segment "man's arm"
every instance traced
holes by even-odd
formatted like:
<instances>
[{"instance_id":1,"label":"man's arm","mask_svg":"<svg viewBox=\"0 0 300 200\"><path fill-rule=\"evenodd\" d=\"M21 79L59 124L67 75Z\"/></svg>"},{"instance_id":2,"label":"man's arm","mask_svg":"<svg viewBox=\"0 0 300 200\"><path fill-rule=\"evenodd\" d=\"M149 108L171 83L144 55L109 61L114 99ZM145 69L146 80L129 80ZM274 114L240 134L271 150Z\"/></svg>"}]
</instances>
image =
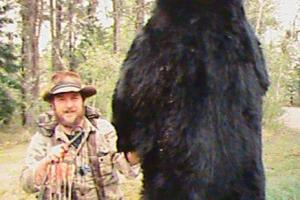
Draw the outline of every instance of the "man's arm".
<instances>
[{"instance_id":1,"label":"man's arm","mask_svg":"<svg viewBox=\"0 0 300 200\"><path fill-rule=\"evenodd\" d=\"M37 133L33 137L28 148L27 153L25 160L25 165L22 171L21 178L21 183L25 191L32 193L33 192L37 192L39 188L43 183L47 175L48 167L51 163L58 163L63 159L64 155L68 150L68 144L63 144L52 147L50 147L51 143L50 142L50 138Z\"/></svg>"},{"instance_id":2,"label":"man's arm","mask_svg":"<svg viewBox=\"0 0 300 200\"><path fill-rule=\"evenodd\" d=\"M105 127L104 132L105 130L105 138L106 140L109 144L110 148L114 153L112 160L114 165L118 171L119 171L127 177L135 177L138 175L137 170L133 169L132 166L135 165L139 163L139 159L136 153L137 152L121 152L117 153L116 143L117 141L117 135L115 130L113 126L108 122L106 122L104 126L102 123L102 128Z\"/></svg>"},{"instance_id":3,"label":"man's arm","mask_svg":"<svg viewBox=\"0 0 300 200\"><path fill-rule=\"evenodd\" d=\"M50 143L50 138L48 138L39 133L36 133L32 138L28 148L25 160L25 163L21 173L20 181L23 188L26 192L31 192L29 193L37 192L39 188L35 183L35 169L37 169L40 163L44 162L44 160L47 154L47 148Z\"/></svg>"}]
</instances>

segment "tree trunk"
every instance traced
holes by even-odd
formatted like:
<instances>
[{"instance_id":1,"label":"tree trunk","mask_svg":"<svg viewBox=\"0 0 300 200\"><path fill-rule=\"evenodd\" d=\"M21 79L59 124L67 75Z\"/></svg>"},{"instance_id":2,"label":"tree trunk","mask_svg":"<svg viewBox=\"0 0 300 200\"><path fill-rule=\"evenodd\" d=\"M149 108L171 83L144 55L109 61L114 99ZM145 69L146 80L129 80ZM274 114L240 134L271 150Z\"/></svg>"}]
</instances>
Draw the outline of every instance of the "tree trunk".
<instances>
[{"instance_id":1,"label":"tree trunk","mask_svg":"<svg viewBox=\"0 0 300 200\"><path fill-rule=\"evenodd\" d=\"M74 60L74 41L75 41L74 36L74 21L73 23L74 17L74 1L70 0L69 2L68 9L68 45L69 65L69 69L73 71L76 69L75 63Z\"/></svg>"},{"instance_id":2,"label":"tree trunk","mask_svg":"<svg viewBox=\"0 0 300 200\"><path fill-rule=\"evenodd\" d=\"M94 18L96 15L96 9L98 5L98 1L96 0L89 0L88 13L88 17L90 18Z\"/></svg>"},{"instance_id":3,"label":"tree trunk","mask_svg":"<svg viewBox=\"0 0 300 200\"><path fill-rule=\"evenodd\" d=\"M22 90L21 88L23 104L22 109L22 121L23 125L33 125L34 121L34 114L36 103L39 93L39 52L39 39L40 31L42 20L42 13L43 4L42 0L28 0L24 1L21 1L22 9L21 7L22 27L22 60L21 58L22 65Z\"/></svg>"},{"instance_id":4,"label":"tree trunk","mask_svg":"<svg viewBox=\"0 0 300 200\"><path fill-rule=\"evenodd\" d=\"M32 68L32 76L34 81L33 84L32 92L34 99L34 101L37 101L39 94L40 69L39 64L39 40L41 29L42 19L43 13L43 8L44 4L43 0L36 0L35 3L34 12L35 14L32 20L33 20L33 26L32 33L33 37L32 42L32 63L33 61ZM36 105L38 104L33 104Z\"/></svg>"},{"instance_id":5,"label":"tree trunk","mask_svg":"<svg viewBox=\"0 0 300 200\"><path fill-rule=\"evenodd\" d=\"M51 53L52 69L53 71L57 71L64 70L64 65L62 61L61 38L62 38L61 33L62 13L62 2L59 0L50 0L50 15L51 35Z\"/></svg>"},{"instance_id":6,"label":"tree trunk","mask_svg":"<svg viewBox=\"0 0 300 200\"><path fill-rule=\"evenodd\" d=\"M120 43L121 37L120 39L121 29L121 0L114 0L112 1L113 5L113 17L114 21L113 32L113 52L115 53L119 53L120 51Z\"/></svg>"},{"instance_id":7,"label":"tree trunk","mask_svg":"<svg viewBox=\"0 0 300 200\"><path fill-rule=\"evenodd\" d=\"M259 34L261 26L263 14L265 4L265 0L260 0L258 1L259 3L259 11L256 22L255 31L258 35Z\"/></svg>"},{"instance_id":8,"label":"tree trunk","mask_svg":"<svg viewBox=\"0 0 300 200\"><path fill-rule=\"evenodd\" d=\"M294 17L291 30L291 36L295 42L297 42L299 38L298 39L298 35L300 32L300 25L297 24L297 22L300 22L299 15L300 9L298 9Z\"/></svg>"},{"instance_id":9,"label":"tree trunk","mask_svg":"<svg viewBox=\"0 0 300 200\"><path fill-rule=\"evenodd\" d=\"M144 23L145 13L145 4L144 0L136 0L137 9L136 10L136 32L138 33L142 28Z\"/></svg>"}]
</instances>

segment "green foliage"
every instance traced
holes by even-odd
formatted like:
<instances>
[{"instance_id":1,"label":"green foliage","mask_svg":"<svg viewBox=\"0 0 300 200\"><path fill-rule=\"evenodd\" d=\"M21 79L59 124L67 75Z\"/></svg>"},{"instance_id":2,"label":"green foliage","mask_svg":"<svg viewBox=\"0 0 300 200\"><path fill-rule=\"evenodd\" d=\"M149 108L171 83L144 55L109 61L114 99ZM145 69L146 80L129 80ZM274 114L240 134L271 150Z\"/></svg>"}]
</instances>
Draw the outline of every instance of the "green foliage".
<instances>
[{"instance_id":1,"label":"green foliage","mask_svg":"<svg viewBox=\"0 0 300 200\"><path fill-rule=\"evenodd\" d=\"M0 123L1 125L2 123L7 124L11 119L12 114L14 111L14 105L16 105L16 101L9 96L9 94L4 91L5 90L0 89Z\"/></svg>"},{"instance_id":2,"label":"green foliage","mask_svg":"<svg viewBox=\"0 0 300 200\"><path fill-rule=\"evenodd\" d=\"M285 38L283 37L275 44L265 45L264 51L267 64L269 70L269 74L271 82L271 86L269 90L265 99L264 110L264 124L269 128L277 129L283 126L279 123L280 117L283 113L282 106L286 106L291 104L292 98L291 100L292 95L291 92L295 91L298 85L299 79L299 75L297 70L295 70L295 66L291 57L291 53L296 50L287 44L290 42Z\"/></svg>"},{"instance_id":3,"label":"green foliage","mask_svg":"<svg viewBox=\"0 0 300 200\"><path fill-rule=\"evenodd\" d=\"M287 37L282 44L282 52L288 59L288 69L285 74L289 77L287 81L287 87L285 93L286 98L289 105L295 105L300 106L300 64L299 60L300 56L300 52L298 44L295 41L293 37Z\"/></svg>"},{"instance_id":4,"label":"green foliage","mask_svg":"<svg viewBox=\"0 0 300 200\"><path fill-rule=\"evenodd\" d=\"M12 113L14 112L17 105L17 101L13 95L12 95L16 90L20 89L20 83L18 82L16 74L20 67L16 64L17 58L15 55L15 51L14 46L12 42L13 34L4 30L7 24L14 22L10 17L9 19L7 12L12 9L10 4L6 4L2 3L0 6L0 125L4 123L5 124L9 123L12 117Z\"/></svg>"},{"instance_id":5,"label":"green foliage","mask_svg":"<svg viewBox=\"0 0 300 200\"><path fill-rule=\"evenodd\" d=\"M271 125L277 124L277 120L280 115L282 114L281 111L281 106L284 101L284 96L283 94L287 86L286 84L289 77L285 74L287 66L288 61L286 57L271 46L268 46L265 50L265 56L268 68L271 84L269 88L269 90L265 99L264 110L264 124L268 126L273 126ZM275 59L272 58L277 58Z\"/></svg>"},{"instance_id":6,"label":"green foliage","mask_svg":"<svg viewBox=\"0 0 300 200\"><path fill-rule=\"evenodd\" d=\"M86 84L91 84L97 88L97 95L89 99L88 98L89 103L98 108L105 117L109 118L111 114L111 100L114 88L118 77L119 71L119 67L121 64L122 57L119 55L115 55L111 53L111 52L100 46L91 46L85 50L86 56L86 61L79 66L77 70L81 75Z\"/></svg>"},{"instance_id":7,"label":"green foliage","mask_svg":"<svg viewBox=\"0 0 300 200\"><path fill-rule=\"evenodd\" d=\"M291 98L291 92L294 92L297 85L297 71L296 71L291 58L291 52L295 51L291 47L290 42L283 35L279 29L280 25L275 16L278 6L274 0L258 0L250 1L251 0L245 2L248 18L253 27L259 29L257 34L263 44L263 48L268 69L271 85L265 98L264 105L264 114L263 123L265 127L275 130L280 131L283 125L279 123L280 117L283 113L282 106L290 104ZM277 36L276 41L267 41L263 39L267 37L268 32L271 32L276 30ZM259 24L259 28L255 26Z\"/></svg>"},{"instance_id":8,"label":"green foliage","mask_svg":"<svg viewBox=\"0 0 300 200\"><path fill-rule=\"evenodd\" d=\"M262 16L261 14L260 25L260 29L258 34L262 34L263 33L271 26L276 26L278 25L276 20L274 16L275 16L274 13L276 9L276 5L274 4L273 0L262 0L264 1L258 0L246 0L245 3L246 10L248 18L253 27L255 28L259 19L260 11L260 6L262 6L263 12ZM259 3L262 2L262 4Z\"/></svg>"},{"instance_id":9,"label":"green foliage","mask_svg":"<svg viewBox=\"0 0 300 200\"><path fill-rule=\"evenodd\" d=\"M82 33L82 38L75 53L77 61L79 65L84 63L89 59L90 59L89 55L92 50L93 52L93 48L96 47L96 48L100 46L104 49L108 49L107 50L111 48L109 40L108 31L101 28L98 23L99 23L96 18L88 18L90 19L86 21L81 23ZM91 49L87 51L90 47Z\"/></svg>"}]
</instances>

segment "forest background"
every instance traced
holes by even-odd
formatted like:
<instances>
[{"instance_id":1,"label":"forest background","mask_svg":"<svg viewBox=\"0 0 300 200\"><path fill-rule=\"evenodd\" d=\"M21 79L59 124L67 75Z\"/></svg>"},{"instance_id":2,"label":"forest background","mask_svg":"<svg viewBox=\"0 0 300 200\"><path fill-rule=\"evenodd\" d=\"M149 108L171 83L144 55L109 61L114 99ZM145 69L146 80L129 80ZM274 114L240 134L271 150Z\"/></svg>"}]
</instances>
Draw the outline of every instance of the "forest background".
<instances>
[{"instance_id":1,"label":"forest background","mask_svg":"<svg viewBox=\"0 0 300 200\"><path fill-rule=\"evenodd\" d=\"M1 130L10 127L33 127L38 114L49 106L40 99L41 95L45 89L51 72L59 70L74 70L81 74L86 84L96 85L99 94L88 102L99 109L105 117L109 118L111 113L110 106L112 92L119 75L119 69L133 39L145 23L151 14L154 4L153 0L41 0L2 0L0 4L0 121ZM284 105L299 105L300 81L300 4L299 0L250 0L245 2L248 18L256 32L262 44L270 75L272 84L265 101L264 114L264 126L273 127L281 113L280 108Z\"/></svg>"},{"instance_id":2,"label":"forest background","mask_svg":"<svg viewBox=\"0 0 300 200\"><path fill-rule=\"evenodd\" d=\"M17 0L0 0L0 144L4 147L21 143L27 142L33 133L39 113L46 111L50 107L41 99L41 95L46 88L53 71L62 70L73 70L79 72L86 84L91 84L97 87L98 95L88 100L88 104L97 107L105 118L110 119L111 115L111 98L119 73L120 68L133 39L150 17L154 4L154 0ZM265 56L271 81L271 86L265 98L263 125L265 135L278 135L290 132L281 122L284 106L300 106L300 0L245 0L245 5L247 16L261 43Z\"/></svg>"}]
</instances>

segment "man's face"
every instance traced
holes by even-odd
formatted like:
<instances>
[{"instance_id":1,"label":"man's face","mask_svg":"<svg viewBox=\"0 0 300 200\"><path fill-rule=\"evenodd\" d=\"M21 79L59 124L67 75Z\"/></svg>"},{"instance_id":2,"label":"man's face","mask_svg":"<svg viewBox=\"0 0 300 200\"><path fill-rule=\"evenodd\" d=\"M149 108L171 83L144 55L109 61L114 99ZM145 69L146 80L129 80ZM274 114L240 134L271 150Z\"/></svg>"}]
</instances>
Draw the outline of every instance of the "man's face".
<instances>
[{"instance_id":1,"label":"man's face","mask_svg":"<svg viewBox=\"0 0 300 200\"><path fill-rule=\"evenodd\" d=\"M79 125L83 119L84 113L84 102L82 97L80 93L76 92L70 92L66 93L63 93L54 95L52 102L52 105L57 119L59 123L66 127L73 128Z\"/></svg>"}]
</instances>

